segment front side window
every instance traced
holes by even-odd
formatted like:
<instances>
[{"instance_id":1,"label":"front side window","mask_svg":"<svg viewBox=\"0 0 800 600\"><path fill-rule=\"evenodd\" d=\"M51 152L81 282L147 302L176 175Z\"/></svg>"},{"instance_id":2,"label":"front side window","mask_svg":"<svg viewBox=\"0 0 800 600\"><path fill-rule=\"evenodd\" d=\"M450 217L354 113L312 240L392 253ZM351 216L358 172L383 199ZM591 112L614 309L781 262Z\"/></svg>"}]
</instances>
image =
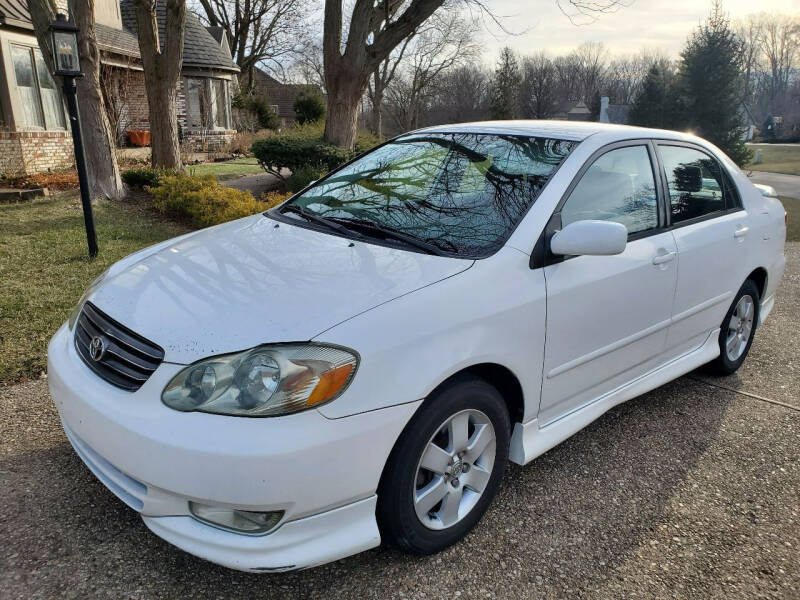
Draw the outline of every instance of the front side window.
<instances>
[{"instance_id":1,"label":"front side window","mask_svg":"<svg viewBox=\"0 0 800 600\"><path fill-rule=\"evenodd\" d=\"M41 53L39 49L34 49L34 55L41 98L44 116L48 129L65 129L65 124L63 106L60 94L48 70Z\"/></svg>"},{"instance_id":2,"label":"front side window","mask_svg":"<svg viewBox=\"0 0 800 600\"><path fill-rule=\"evenodd\" d=\"M39 101L34 77L33 60L31 48L11 45L11 49L17 92L20 102L21 113L18 117L18 124L30 128L45 128L44 118Z\"/></svg>"},{"instance_id":3,"label":"front side window","mask_svg":"<svg viewBox=\"0 0 800 600\"><path fill-rule=\"evenodd\" d=\"M561 221L562 227L579 220L609 220L625 225L630 235L658 228L657 194L651 161L647 147L643 145L638 145L611 150L596 160L582 176L563 206L561 212Z\"/></svg>"},{"instance_id":4,"label":"front side window","mask_svg":"<svg viewBox=\"0 0 800 600\"><path fill-rule=\"evenodd\" d=\"M501 246L536 199L551 175L576 143L557 139L465 133L420 133L401 138L380 147L343 168L295 198L280 210L301 210L348 227L359 225L358 232L378 236L375 226L421 240L449 254L477 258L489 255Z\"/></svg>"},{"instance_id":5,"label":"front side window","mask_svg":"<svg viewBox=\"0 0 800 600\"><path fill-rule=\"evenodd\" d=\"M19 98L21 113L18 119L19 125L27 128L65 129L65 121L61 96L47 68L40 51L31 47L11 45L11 50L17 94Z\"/></svg>"},{"instance_id":6,"label":"front side window","mask_svg":"<svg viewBox=\"0 0 800 600\"><path fill-rule=\"evenodd\" d=\"M198 78L186 78L185 83L187 126L191 128L218 129L230 129L229 100L227 90L227 81L220 79Z\"/></svg>"},{"instance_id":7,"label":"front side window","mask_svg":"<svg viewBox=\"0 0 800 600\"><path fill-rule=\"evenodd\" d=\"M725 180L719 163L708 154L692 148L679 146L658 145L667 179L670 204L671 220L673 224L701 217L723 211L735 203L730 188L725 185Z\"/></svg>"}]
</instances>

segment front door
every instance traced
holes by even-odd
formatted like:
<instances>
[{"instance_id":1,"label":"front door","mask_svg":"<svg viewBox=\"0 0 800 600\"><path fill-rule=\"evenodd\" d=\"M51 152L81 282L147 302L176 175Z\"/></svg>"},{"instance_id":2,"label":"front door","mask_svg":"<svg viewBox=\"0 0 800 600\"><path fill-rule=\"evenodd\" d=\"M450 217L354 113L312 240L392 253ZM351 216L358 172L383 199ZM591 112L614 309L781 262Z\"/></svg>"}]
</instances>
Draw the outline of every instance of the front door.
<instances>
[{"instance_id":1,"label":"front door","mask_svg":"<svg viewBox=\"0 0 800 600\"><path fill-rule=\"evenodd\" d=\"M612 147L593 161L581 174L559 210L562 227L577 220L598 219L620 222L629 229L628 245L621 255L571 257L544 267L547 292L547 324L544 367L539 422L542 427L592 402L654 368L658 363L665 348L677 276L677 250L672 233L663 227L664 218L660 216L652 146L644 141Z\"/></svg>"}]
</instances>

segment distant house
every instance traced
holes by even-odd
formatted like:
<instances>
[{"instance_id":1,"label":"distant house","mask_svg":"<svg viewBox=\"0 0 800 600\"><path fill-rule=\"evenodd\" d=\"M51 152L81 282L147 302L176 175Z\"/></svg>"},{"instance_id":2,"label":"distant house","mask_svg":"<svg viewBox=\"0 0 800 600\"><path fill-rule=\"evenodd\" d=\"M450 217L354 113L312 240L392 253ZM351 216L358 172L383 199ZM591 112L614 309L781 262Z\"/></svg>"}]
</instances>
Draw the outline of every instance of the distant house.
<instances>
[{"instance_id":1,"label":"distant house","mask_svg":"<svg viewBox=\"0 0 800 600\"><path fill-rule=\"evenodd\" d=\"M552 118L556 120L583 121L589 121L591 117L591 111L583 101L575 100L562 102L558 107Z\"/></svg>"},{"instance_id":2,"label":"distant house","mask_svg":"<svg viewBox=\"0 0 800 600\"><path fill-rule=\"evenodd\" d=\"M60 90L47 71L33 31L27 0L0 0L0 174L27 174L70 167L73 161L72 143ZM194 14L188 11L186 20L182 77L178 85L178 120L182 141L197 151L221 145L233 138L231 114L231 87L239 70L231 59L226 40L216 38L213 32L206 29ZM137 37L135 12L132 0L95 0L95 28L102 64L101 79L110 119L122 143L130 132L149 130L149 117ZM158 2L157 16L162 29L166 18L165 2ZM57 5L66 12L67 1L59 0Z\"/></svg>"},{"instance_id":3,"label":"distant house","mask_svg":"<svg viewBox=\"0 0 800 600\"><path fill-rule=\"evenodd\" d=\"M608 97L602 97L601 99L600 112L598 121L602 123L623 124L628 124L630 105L626 104L610 104Z\"/></svg>"},{"instance_id":4,"label":"distant house","mask_svg":"<svg viewBox=\"0 0 800 600\"><path fill-rule=\"evenodd\" d=\"M284 127L294 122L297 116L294 109L294 104L297 97L302 91L313 89L318 91L321 95L320 87L301 84L285 84L280 82L260 69L255 69L254 73L255 87L256 92L267 97L278 118L280 126Z\"/></svg>"}]
</instances>

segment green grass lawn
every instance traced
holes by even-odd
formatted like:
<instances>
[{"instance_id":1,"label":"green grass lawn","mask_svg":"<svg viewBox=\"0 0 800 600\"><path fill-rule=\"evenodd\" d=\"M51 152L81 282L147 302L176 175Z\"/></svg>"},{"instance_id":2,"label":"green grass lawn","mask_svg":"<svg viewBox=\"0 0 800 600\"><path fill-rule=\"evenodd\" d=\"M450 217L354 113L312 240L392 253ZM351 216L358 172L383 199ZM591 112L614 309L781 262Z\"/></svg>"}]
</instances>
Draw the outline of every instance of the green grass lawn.
<instances>
[{"instance_id":1,"label":"green grass lawn","mask_svg":"<svg viewBox=\"0 0 800 600\"><path fill-rule=\"evenodd\" d=\"M786 209L788 217L787 241L800 241L800 199L781 197L780 199Z\"/></svg>"},{"instance_id":2,"label":"green grass lawn","mask_svg":"<svg viewBox=\"0 0 800 600\"><path fill-rule=\"evenodd\" d=\"M46 344L59 325L64 322L90 282L111 264L136 250L187 231L186 227L166 220L132 203L100 201L94 206L100 252L95 260L88 259L82 212L77 192L66 192L50 198L15 204L0 204L0 359L0 385L39 376L46 366Z\"/></svg>"},{"instance_id":3,"label":"green grass lawn","mask_svg":"<svg viewBox=\"0 0 800 600\"><path fill-rule=\"evenodd\" d=\"M800 175L800 144L789 146L783 146L768 144L753 144L748 146L754 152L759 149L763 150L763 162L757 165L753 164L749 165L745 168L757 171L762 171L795 175Z\"/></svg>"},{"instance_id":4,"label":"green grass lawn","mask_svg":"<svg viewBox=\"0 0 800 600\"><path fill-rule=\"evenodd\" d=\"M243 158L222 162L216 162L193 165L189 165L185 168L188 173L198 175L215 175L219 181L223 181L227 179L249 175L264 173L264 170L260 167L256 158L252 157L248 158Z\"/></svg>"}]
</instances>

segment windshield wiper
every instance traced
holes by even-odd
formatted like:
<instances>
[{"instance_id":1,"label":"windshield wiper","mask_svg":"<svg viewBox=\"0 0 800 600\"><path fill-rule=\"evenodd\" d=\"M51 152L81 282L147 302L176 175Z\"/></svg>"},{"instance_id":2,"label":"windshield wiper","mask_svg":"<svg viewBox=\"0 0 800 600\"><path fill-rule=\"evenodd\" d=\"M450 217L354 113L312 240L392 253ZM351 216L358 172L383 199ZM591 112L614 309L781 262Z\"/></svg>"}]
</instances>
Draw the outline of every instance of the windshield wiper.
<instances>
[{"instance_id":1,"label":"windshield wiper","mask_svg":"<svg viewBox=\"0 0 800 600\"><path fill-rule=\"evenodd\" d=\"M402 242L408 245L424 251L429 254L440 256L448 255L439 246L415 236L365 219L332 217L339 223L345 224L345 227L352 226L369 231L379 232L386 238L391 238Z\"/></svg>"},{"instance_id":2,"label":"windshield wiper","mask_svg":"<svg viewBox=\"0 0 800 600\"><path fill-rule=\"evenodd\" d=\"M358 233L352 231L346 227L326 218L317 215L306 210L299 205L289 204L280 210L280 214L289 213L298 214L309 222L313 223L337 232L347 237L352 237L354 233L357 237L361 237Z\"/></svg>"}]
</instances>

